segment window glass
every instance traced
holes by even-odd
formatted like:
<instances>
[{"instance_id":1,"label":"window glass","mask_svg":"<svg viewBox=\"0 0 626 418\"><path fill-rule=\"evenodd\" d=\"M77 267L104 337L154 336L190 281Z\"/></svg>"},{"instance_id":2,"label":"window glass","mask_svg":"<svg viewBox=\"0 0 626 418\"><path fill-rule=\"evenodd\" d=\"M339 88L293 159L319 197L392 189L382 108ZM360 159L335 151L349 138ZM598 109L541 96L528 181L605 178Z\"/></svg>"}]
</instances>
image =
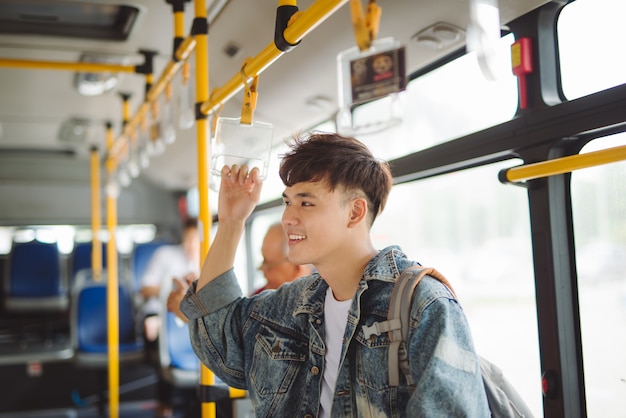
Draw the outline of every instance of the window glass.
<instances>
[{"instance_id":1,"label":"window glass","mask_svg":"<svg viewBox=\"0 0 626 418\"><path fill-rule=\"evenodd\" d=\"M248 266L246 248L245 232L238 244L233 265L233 270L237 278L240 287L244 295L248 294L250 276L248 272ZM219 227L219 223L212 223L209 232L210 242L213 242L216 234ZM260 243L258 248L260 252Z\"/></svg>"},{"instance_id":2,"label":"window glass","mask_svg":"<svg viewBox=\"0 0 626 418\"><path fill-rule=\"evenodd\" d=\"M626 399L624 395L624 373L626 369L626 334L623 330L626 319L626 183L626 161L614 163L572 172L572 206L574 226L576 261L578 280L584 372L587 401L587 417L617 416L626 410ZM582 152L626 145L626 132L618 135L597 139L587 145Z\"/></svg>"},{"instance_id":3,"label":"window glass","mask_svg":"<svg viewBox=\"0 0 626 418\"><path fill-rule=\"evenodd\" d=\"M393 244L399 244L409 258L440 271L453 285L469 321L478 353L500 367L526 401L536 416L543 416L541 389L539 383L540 367L532 251L527 196L525 188L501 184L498 180L499 170L517 165L516 159L506 162L394 186L385 210L375 222L372 231L375 246L380 249Z\"/></svg>"},{"instance_id":4,"label":"window glass","mask_svg":"<svg viewBox=\"0 0 626 418\"><path fill-rule=\"evenodd\" d=\"M517 82L510 69L510 47L514 40L512 34L501 38L498 59L505 62L498 66L501 72L495 81L486 80L481 71L475 53L465 55L435 70L415 79L408 84L406 91L398 95L399 104L402 120L400 124L392 128L370 134L353 135L365 143L378 157L388 160L400 157L501 123L510 120L516 112L518 99ZM382 99L359 107L354 112L355 125L363 124L375 115L384 112L386 107L394 105L393 100Z\"/></svg>"},{"instance_id":5,"label":"window glass","mask_svg":"<svg viewBox=\"0 0 626 418\"><path fill-rule=\"evenodd\" d=\"M69 254L73 250L76 232L76 227L68 225L41 225L21 228L4 228L6 238L9 242L8 250L11 248L11 241L20 242L28 242L35 239L42 242L49 243L56 243L59 249L62 254ZM0 239L2 239L2 233L0 230Z\"/></svg>"},{"instance_id":6,"label":"window glass","mask_svg":"<svg viewBox=\"0 0 626 418\"><path fill-rule=\"evenodd\" d=\"M564 7L557 22L557 30L563 94L570 100L626 83L626 60L622 51L626 38L626 27L623 23L626 12L626 2L622 0L576 0Z\"/></svg>"},{"instance_id":7,"label":"window glass","mask_svg":"<svg viewBox=\"0 0 626 418\"><path fill-rule=\"evenodd\" d=\"M151 242L155 239L157 230L156 226L151 224L136 224L134 225L130 225L130 232L132 239L135 244L139 244Z\"/></svg>"},{"instance_id":8,"label":"window glass","mask_svg":"<svg viewBox=\"0 0 626 418\"><path fill-rule=\"evenodd\" d=\"M12 245L13 234L14 228L12 227L0 227L0 254L7 254L11 251Z\"/></svg>"}]
</instances>

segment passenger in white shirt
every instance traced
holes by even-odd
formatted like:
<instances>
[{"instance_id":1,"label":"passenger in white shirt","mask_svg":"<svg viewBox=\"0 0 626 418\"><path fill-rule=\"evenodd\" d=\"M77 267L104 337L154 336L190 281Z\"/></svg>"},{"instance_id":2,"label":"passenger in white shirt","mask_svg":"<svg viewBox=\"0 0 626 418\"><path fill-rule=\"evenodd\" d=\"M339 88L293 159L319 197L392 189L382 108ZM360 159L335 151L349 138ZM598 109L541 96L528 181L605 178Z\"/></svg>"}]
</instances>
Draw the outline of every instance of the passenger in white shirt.
<instances>
[{"instance_id":1,"label":"passenger in white shirt","mask_svg":"<svg viewBox=\"0 0 626 418\"><path fill-rule=\"evenodd\" d=\"M174 279L179 279L183 281L193 281L198 277L200 265L200 244L197 219L189 219L184 223L181 245L166 245L158 248L152 256L141 281L142 285L140 292L145 301L141 311L144 327L144 335L148 357L155 362L158 357L158 346L156 342L161 324L161 319L158 314L161 310L162 301L160 295L169 293ZM158 405L156 417L167 417L172 416L172 407L171 403L172 387L160 378L157 390Z\"/></svg>"}]
</instances>

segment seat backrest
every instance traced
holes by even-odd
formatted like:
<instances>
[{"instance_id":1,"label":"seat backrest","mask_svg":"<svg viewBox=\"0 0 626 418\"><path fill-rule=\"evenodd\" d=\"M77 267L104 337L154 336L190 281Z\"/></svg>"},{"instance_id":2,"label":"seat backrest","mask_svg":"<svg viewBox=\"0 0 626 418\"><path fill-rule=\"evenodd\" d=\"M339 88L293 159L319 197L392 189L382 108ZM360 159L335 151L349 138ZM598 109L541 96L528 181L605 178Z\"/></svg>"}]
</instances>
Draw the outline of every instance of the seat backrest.
<instances>
[{"instance_id":1,"label":"seat backrest","mask_svg":"<svg viewBox=\"0 0 626 418\"><path fill-rule=\"evenodd\" d=\"M46 243L35 240L24 243L14 243L7 264L7 275L5 283L5 295L6 307L10 310L17 309L21 310L28 309L38 310L59 309L66 309L69 299L67 285L62 266L60 254L56 243Z\"/></svg>"},{"instance_id":2,"label":"seat backrest","mask_svg":"<svg viewBox=\"0 0 626 418\"><path fill-rule=\"evenodd\" d=\"M165 316L163 334L161 334L162 341L159 343L165 342L169 361L169 366L178 369L195 371L199 371L199 360L192 348L189 335L189 327L185 322L176 317L176 315L168 311Z\"/></svg>"},{"instance_id":3,"label":"seat backrest","mask_svg":"<svg viewBox=\"0 0 626 418\"><path fill-rule=\"evenodd\" d=\"M107 286L105 281L97 282L90 280L85 280L76 284L71 316L73 336L72 337L76 351L99 353L107 351L108 344L107 311ZM128 288L119 284L118 289L119 315L119 342L120 352L136 349L139 342L135 325L136 320L132 295Z\"/></svg>"},{"instance_id":4,"label":"seat backrest","mask_svg":"<svg viewBox=\"0 0 626 418\"><path fill-rule=\"evenodd\" d=\"M167 299L173 285L169 282L162 285L159 293L160 305L161 326L159 332L159 360L161 367L168 367L180 370L199 372L199 360L193 350L190 339L188 324L179 318L173 313L167 310Z\"/></svg>"},{"instance_id":5,"label":"seat backrest","mask_svg":"<svg viewBox=\"0 0 626 418\"><path fill-rule=\"evenodd\" d=\"M141 287L141 280L150 260L156 249L164 245L168 245L172 244L163 240L157 240L147 243L137 244L134 249L131 258L132 280L135 291L139 291Z\"/></svg>"},{"instance_id":6,"label":"seat backrest","mask_svg":"<svg viewBox=\"0 0 626 418\"><path fill-rule=\"evenodd\" d=\"M81 243L76 243L71 258L70 278L74 278L79 271L85 269L92 269L92 254L93 242L79 242ZM102 268L105 269L107 264L106 249L106 243L102 243Z\"/></svg>"}]
</instances>

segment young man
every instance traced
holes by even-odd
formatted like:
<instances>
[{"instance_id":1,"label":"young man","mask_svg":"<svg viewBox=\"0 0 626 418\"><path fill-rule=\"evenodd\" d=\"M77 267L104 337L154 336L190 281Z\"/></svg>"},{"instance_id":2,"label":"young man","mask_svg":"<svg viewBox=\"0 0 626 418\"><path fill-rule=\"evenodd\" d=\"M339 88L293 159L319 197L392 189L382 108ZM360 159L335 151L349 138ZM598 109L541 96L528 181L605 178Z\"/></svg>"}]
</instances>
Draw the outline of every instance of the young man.
<instances>
[{"instance_id":1,"label":"young man","mask_svg":"<svg viewBox=\"0 0 626 418\"><path fill-rule=\"evenodd\" d=\"M248 389L257 417L393 417L490 417L478 362L468 325L460 307L448 289L434 278L426 277L414 292L407 350L415 388L408 388L402 376L400 387L390 387L388 376L389 337L386 332L366 338L363 328L386 319L391 291L395 280L405 268L419 263L411 261L395 245L377 252L370 239L371 224L384 208L393 179L386 163L379 162L360 141L333 134L313 134L307 139L296 139L281 163L280 175L286 187L283 196L285 206L282 223L289 239L289 261L298 264L312 263L317 271L309 276L254 297L243 297L232 268L236 249L247 219L258 201L261 187L257 171L235 166L223 168L218 208L219 227L198 281L191 286L180 307L189 319L191 337L196 355L229 386Z\"/></svg>"}]
</instances>

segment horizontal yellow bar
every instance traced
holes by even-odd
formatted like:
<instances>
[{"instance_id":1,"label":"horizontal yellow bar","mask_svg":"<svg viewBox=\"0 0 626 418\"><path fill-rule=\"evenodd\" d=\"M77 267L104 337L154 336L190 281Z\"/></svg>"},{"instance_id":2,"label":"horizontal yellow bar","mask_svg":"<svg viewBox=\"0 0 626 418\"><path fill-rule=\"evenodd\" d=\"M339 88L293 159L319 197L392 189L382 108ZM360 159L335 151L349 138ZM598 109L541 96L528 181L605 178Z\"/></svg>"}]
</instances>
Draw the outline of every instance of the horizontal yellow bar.
<instances>
[{"instance_id":1,"label":"horizontal yellow bar","mask_svg":"<svg viewBox=\"0 0 626 418\"><path fill-rule=\"evenodd\" d=\"M300 14L284 31L284 36L287 42L291 44L295 44L335 12L339 8L349 0L317 0L305 11ZM201 104L200 110L205 115L212 113L244 87L244 81L239 71L235 75L222 86L214 89L209 96L209 100ZM277 48L273 42L265 47L259 54L248 61L245 70L247 76L251 78L259 74L270 65L284 53Z\"/></svg>"},{"instance_id":2,"label":"horizontal yellow bar","mask_svg":"<svg viewBox=\"0 0 626 418\"><path fill-rule=\"evenodd\" d=\"M233 388L229 387L229 397L232 399L241 398L245 398L247 395L247 391L240 389Z\"/></svg>"},{"instance_id":3,"label":"horizontal yellow bar","mask_svg":"<svg viewBox=\"0 0 626 418\"><path fill-rule=\"evenodd\" d=\"M149 110L150 106L150 102L143 102L135 114L125 126L124 128L123 135L129 135L134 130L138 128L142 119L146 115ZM116 160L119 155L125 150L126 145L126 141L120 136L112 145L108 151L108 157Z\"/></svg>"},{"instance_id":4,"label":"horizontal yellow bar","mask_svg":"<svg viewBox=\"0 0 626 418\"><path fill-rule=\"evenodd\" d=\"M506 179L510 182L519 182L566 173L576 170L626 160L626 145L591 152L564 157L542 162L515 167L506 170Z\"/></svg>"},{"instance_id":5,"label":"horizontal yellow bar","mask_svg":"<svg viewBox=\"0 0 626 418\"><path fill-rule=\"evenodd\" d=\"M165 88L167 84L171 81L182 66L185 59L187 59L196 46L196 42L193 36L190 35L184 39L175 53L177 57L183 57L181 61L175 62L170 59L166 65L158 80L152 86L146 95L146 99L135 114L126 125L122 134L115 142L109 151L109 156L117 160L119 155L124 149L126 141L124 137L128 137L139 125L142 119L148 111L150 104L158 98Z\"/></svg>"},{"instance_id":6,"label":"horizontal yellow bar","mask_svg":"<svg viewBox=\"0 0 626 418\"><path fill-rule=\"evenodd\" d=\"M177 59L183 61L187 60L190 55L194 50L196 46L196 41L194 36L187 36L183 41L177 51L175 55Z\"/></svg>"},{"instance_id":7,"label":"horizontal yellow bar","mask_svg":"<svg viewBox=\"0 0 626 418\"><path fill-rule=\"evenodd\" d=\"M28 60L6 59L0 59L0 67L37 69L54 70L68 70L82 72L135 72L135 65L130 65L105 64L99 63L75 62L64 62L42 61Z\"/></svg>"}]
</instances>

